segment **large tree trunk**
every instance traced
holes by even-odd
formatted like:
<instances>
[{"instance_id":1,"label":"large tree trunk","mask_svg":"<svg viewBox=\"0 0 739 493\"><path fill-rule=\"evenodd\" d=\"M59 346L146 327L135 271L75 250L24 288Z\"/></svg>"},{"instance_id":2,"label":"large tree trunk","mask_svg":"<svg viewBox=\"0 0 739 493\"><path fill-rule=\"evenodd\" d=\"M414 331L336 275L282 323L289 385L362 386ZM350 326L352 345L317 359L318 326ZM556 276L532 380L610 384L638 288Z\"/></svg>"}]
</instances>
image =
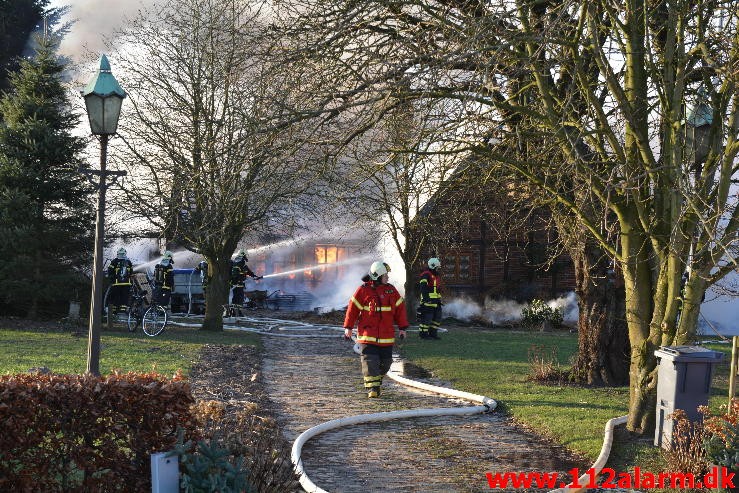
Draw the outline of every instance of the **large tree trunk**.
<instances>
[{"instance_id":1,"label":"large tree trunk","mask_svg":"<svg viewBox=\"0 0 739 493\"><path fill-rule=\"evenodd\" d=\"M668 282L667 278L660 279L652 274L655 270L660 272L660 266L653 267L651 263L651 252L644 246L648 244L648 235L642 230L630 227L637 222L631 218L637 215L632 211L628 211L632 216L621 222L621 250L624 256L621 265L624 278L626 313L631 349L629 410L627 427L630 431L641 434L647 434L654 429L656 398L656 384L657 362L654 352L660 345L663 328L652 320L663 320L664 304L655 302L660 298L656 293L667 293L666 287L659 284Z\"/></svg>"},{"instance_id":2,"label":"large tree trunk","mask_svg":"<svg viewBox=\"0 0 739 493\"><path fill-rule=\"evenodd\" d=\"M630 397L627 427L632 432L644 435L652 433L655 427L657 370L656 358L654 354L654 347L650 344L645 344L639 348L632 347L632 353L630 373L631 382L630 391Z\"/></svg>"},{"instance_id":3,"label":"large tree trunk","mask_svg":"<svg viewBox=\"0 0 739 493\"><path fill-rule=\"evenodd\" d=\"M629 377L629 343L625 317L624 291L621 283L608 264L608 259L600 248L588 242L576 245L569 250L574 262L579 311L578 330L578 355L571 372L575 381L582 384L595 385L618 386L627 384Z\"/></svg>"},{"instance_id":4,"label":"large tree trunk","mask_svg":"<svg viewBox=\"0 0 739 493\"><path fill-rule=\"evenodd\" d=\"M223 305L227 304L230 286L229 280L230 274L230 263L228 260L219 262L207 258L210 278L206 293L206 308L205 317L201 329L207 331L223 331Z\"/></svg>"}]
</instances>

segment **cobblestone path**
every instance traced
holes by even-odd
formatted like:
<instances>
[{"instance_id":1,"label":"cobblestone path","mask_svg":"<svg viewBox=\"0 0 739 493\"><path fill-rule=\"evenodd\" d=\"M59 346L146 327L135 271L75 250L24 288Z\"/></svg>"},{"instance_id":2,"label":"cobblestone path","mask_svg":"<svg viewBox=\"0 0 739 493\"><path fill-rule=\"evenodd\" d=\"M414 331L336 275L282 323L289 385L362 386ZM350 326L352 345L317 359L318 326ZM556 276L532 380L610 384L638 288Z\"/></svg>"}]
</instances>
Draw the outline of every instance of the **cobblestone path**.
<instances>
[{"instance_id":1,"label":"cobblestone path","mask_svg":"<svg viewBox=\"0 0 739 493\"><path fill-rule=\"evenodd\" d=\"M482 415L409 419L343 428L316 436L303 447L302 457L305 471L315 484L332 493L367 492L474 492L491 491L484 473L515 471L565 471L573 467L586 468L590 465L574 457L561 447L549 443L518 428L499 412ZM287 438L292 442L303 431L324 421L356 414L419 408L466 406L475 405L400 386L386 377L381 399L368 400L364 392L358 356L352 350L352 344L341 339L337 334L337 338L289 338L264 336L263 376L267 392L276 409L277 416ZM494 399L505 397L490 395Z\"/></svg>"}]
</instances>

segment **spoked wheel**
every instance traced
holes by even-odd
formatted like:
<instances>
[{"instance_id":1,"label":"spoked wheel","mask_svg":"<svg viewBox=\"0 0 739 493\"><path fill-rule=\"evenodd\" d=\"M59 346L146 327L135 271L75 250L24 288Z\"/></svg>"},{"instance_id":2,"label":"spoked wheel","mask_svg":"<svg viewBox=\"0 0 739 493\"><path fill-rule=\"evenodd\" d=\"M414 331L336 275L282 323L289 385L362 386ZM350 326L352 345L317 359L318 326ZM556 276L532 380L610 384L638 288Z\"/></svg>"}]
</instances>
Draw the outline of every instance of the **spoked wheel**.
<instances>
[{"instance_id":1,"label":"spoked wheel","mask_svg":"<svg viewBox=\"0 0 739 493\"><path fill-rule=\"evenodd\" d=\"M129 308L128 313L127 325L129 332L135 332L142 317L141 318L142 309L138 307Z\"/></svg>"},{"instance_id":2,"label":"spoked wheel","mask_svg":"<svg viewBox=\"0 0 739 493\"><path fill-rule=\"evenodd\" d=\"M163 306L157 305L153 305L144 314L142 326L144 333L149 336L153 337L159 334L164 328L167 322L167 313Z\"/></svg>"}]
</instances>

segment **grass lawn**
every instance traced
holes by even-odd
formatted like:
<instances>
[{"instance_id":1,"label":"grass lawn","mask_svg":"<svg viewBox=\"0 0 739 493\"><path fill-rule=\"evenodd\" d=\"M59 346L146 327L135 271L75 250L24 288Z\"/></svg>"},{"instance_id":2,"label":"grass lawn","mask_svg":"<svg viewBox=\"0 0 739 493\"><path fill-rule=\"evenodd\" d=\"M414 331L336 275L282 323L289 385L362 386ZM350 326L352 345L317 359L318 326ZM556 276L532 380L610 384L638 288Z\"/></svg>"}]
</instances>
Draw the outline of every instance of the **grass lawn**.
<instances>
[{"instance_id":1,"label":"grass lawn","mask_svg":"<svg viewBox=\"0 0 739 493\"><path fill-rule=\"evenodd\" d=\"M436 377L449 382L457 389L488 396L497 400L500 407L522 423L593 460L597 457L602 446L604 427L608 419L628 414L628 387L610 388L583 388L566 385L544 385L527 381L530 367L528 360L529 348L539 345L548 355L556 347L556 356L562 368L567 370L571 358L577 350L577 335L559 332L545 333L523 331L453 328L439 341L422 341L414 335L401 345L404 356L414 363L432 372ZM653 436L642 439L617 442L608 465L622 470L635 465L659 467L661 458L658 449L652 446ZM726 362L718 366L713 382L711 407L716 409L727 402L729 345L710 345L706 347L727 353Z\"/></svg>"},{"instance_id":2,"label":"grass lawn","mask_svg":"<svg viewBox=\"0 0 739 493\"><path fill-rule=\"evenodd\" d=\"M190 328L168 326L161 334L153 338L144 335L140 329L135 333L103 330L101 336L100 371L104 376L115 370L145 372L153 370L170 377L179 369L188 374L203 343L259 345L259 336L242 331L205 332ZM31 368L46 367L56 373L83 373L86 369L88 339L86 329L81 337L72 336L69 331L34 329L7 329L0 326L0 374L26 372Z\"/></svg>"}]
</instances>

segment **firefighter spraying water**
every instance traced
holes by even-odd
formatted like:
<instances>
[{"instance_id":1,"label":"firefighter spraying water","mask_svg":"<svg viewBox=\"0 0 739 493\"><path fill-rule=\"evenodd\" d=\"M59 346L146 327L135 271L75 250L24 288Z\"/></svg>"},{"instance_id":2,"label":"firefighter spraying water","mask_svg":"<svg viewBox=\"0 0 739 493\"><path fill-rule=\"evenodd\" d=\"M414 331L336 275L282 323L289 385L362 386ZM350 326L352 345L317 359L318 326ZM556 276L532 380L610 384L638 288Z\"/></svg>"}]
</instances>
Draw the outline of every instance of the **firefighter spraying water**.
<instances>
[{"instance_id":1,"label":"firefighter spraying water","mask_svg":"<svg viewBox=\"0 0 739 493\"><path fill-rule=\"evenodd\" d=\"M165 306L169 305L172 292L174 285L174 275L173 270L174 268L173 255L171 251L166 251L163 256L162 260L155 266L154 273L154 299L157 303Z\"/></svg>"}]
</instances>

